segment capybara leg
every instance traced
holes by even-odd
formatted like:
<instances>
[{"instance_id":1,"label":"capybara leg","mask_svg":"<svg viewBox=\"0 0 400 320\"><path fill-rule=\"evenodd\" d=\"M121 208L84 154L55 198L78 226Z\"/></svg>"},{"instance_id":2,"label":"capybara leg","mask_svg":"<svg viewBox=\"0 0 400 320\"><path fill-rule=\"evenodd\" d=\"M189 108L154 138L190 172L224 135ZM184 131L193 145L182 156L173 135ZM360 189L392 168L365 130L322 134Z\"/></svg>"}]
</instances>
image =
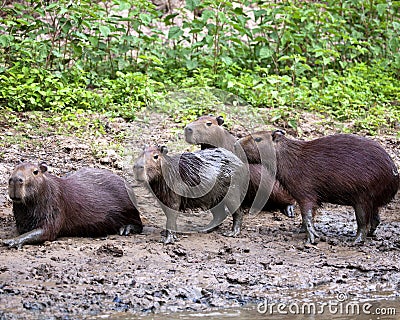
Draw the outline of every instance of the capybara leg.
<instances>
[{"instance_id":1,"label":"capybara leg","mask_svg":"<svg viewBox=\"0 0 400 320\"><path fill-rule=\"evenodd\" d=\"M164 211L166 215L167 219L166 226L166 237L163 242L164 242L164 244L174 243L177 238L175 234L177 230L177 216L178 216L177 212L171 209L167 208L165 208L166 210Z\"/></svg>"},{"instance_id":2,"label":"capybara leg","mask_svg":"<svg viewBox=\"0 0 400 320\"><path fill-rule=\"evenodd\" d=\"M143 228L143 226L141 225L128 224L123 226L119 229L119 234L122 235L126 236L130 234L131 233L138 234L142 232Z\"/></svg>"},{"instance_id":3,"label":"capybara leg","mask_svg":"<svg viewBox=\"0 0 400 320\"><path fill-rule=\"evenodd\" d=\"M290 218L294 218L294 207L296 206L292 205L287 205L287 206L281 209L280 211L285 215Z\"/></svg>"},{"instance_id":4,"label":"capybara leg","mask_svg":"<svg viewBox=\"0 0 400 320\"><path fill-rule=\"evenodd\" d=\"M171 244L175 242L175 241L179 239L177 237L175 233L175 232L172 231L167 229L166 232L166 236L163 242L165 244Z\"/></svg>"},{"instance_id":5,"label":"capybara leg","mask_svg":"<svg viewBox=\"0 0 400 320\"><path fill-rule=\"evenodd\" d=\"M302 207L301 211L302 217L302 223L305 228L306 228L307 236L307 243L315 244L315 240L316 236L318 238L319 236L314 227L313 218L313 210L311 206L305 206L307 207Z\"/></svg>"},{"instance_id":6,"label":"capybara leg","mask_svg":"<svg viewBox=\"0 0 400 320\"><path fill-rule=\"evenodd\" d=\"M305 233L307 230L307 228L305 223L302 219L302 223L300 228L299 233Z\"/></svg>"},{"instance_id":7,"label":"capybara leg","mask_svg":"<svg viewBox=\"0 0 400 320\"><path fill-rule=\"evenodd\" d=\"M371 226L369 231L368 234L369 237L373 237L375 236L375 232L381 221L380 222L379 210L378 208L374 208L373 213L371 220Z\"/></svg>"},{"instance_id":8,"label":"capybara leg","mask_svg":"<svg viewBox=\"0 0 400 320\"><path fill-rule=\"evenodd\" d=\"M200 230L200 232L207 232L211 231L221 224L227 217L229 213L225 208L225 207L224 203L219 203L214 207L210 209L210 210L213 215L213 219L210 223Z\"/></svg>"},{"instance_id":9,"label":"capybara leg","mask_svg":"<svg viewBox=\"0 0 400 320\"><path fill-rule=\"evenodd\" d=\"M232 218L233 216L233 223L232 230L223 234L226 236L231 237L238 236L240 233L243 220L243 212L241 208L239 208L233 213Z\"/></svg>"},{"instance_id":10,"label":"capybara leg","mask_svg":"<svg viewBox=\"0 0 400 320\"><path fill-rule=\"evenodd\" d=\"M354 242L356 244L364 243L367 234L369 221L370 211L372 211L368 208L359 204L358 204L354 207L355 211L356 218L357 224L357 233Z\"/></svg>"},{"instance_id":11,"label":"capybara leg","mask_svg":"<svg viewBox=\"0 0 400 320\"><path fill-rule=\"evenodd\" d=\"M26 244L32 244L42 242L47 239L43 239L44 231L43 229L39 228L40 229L35 229L19 236L14 238L3 240L3 245L5 245L11 247L15 247L19 248Z\"/></svg>"}]
</instances>

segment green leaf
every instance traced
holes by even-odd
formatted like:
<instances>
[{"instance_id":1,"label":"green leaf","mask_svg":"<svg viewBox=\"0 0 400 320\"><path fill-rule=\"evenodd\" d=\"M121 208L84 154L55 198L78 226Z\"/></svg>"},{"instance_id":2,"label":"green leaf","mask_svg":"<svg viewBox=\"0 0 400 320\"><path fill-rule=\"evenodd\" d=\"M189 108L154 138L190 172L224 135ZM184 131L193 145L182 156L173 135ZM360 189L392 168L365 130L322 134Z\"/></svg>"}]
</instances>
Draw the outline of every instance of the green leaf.
<instances>
[{"instance_id":1,"label":"green leaf","mask_svg":"<svg viewBox=\"0 0 400 320\"><path fill-rule=\"evenodd\" d=\"M108 37L110 33L111 32L109 27L105 26L99 26L99 30L101 34L105 37Z\"/></svg>"},{"instance_id":2,"label":"green leaf","mask_svg":"<svg viewBox=\"0 0 400 320\"><path fill-rule=\"evenodd\" d=\"M288 122L288 126L296 130L297 130L298 124L297 126L297 121L294 119L290 119Z\"/></svg>"},{"instance_id":3,"label":"green leaf","mask_svg":"<svg viewBox=\"0 0 400 320\"><path fill-rule=\"evenodd\" d=\"M376 8L379 16L383 16L383 14L384 14L386 10L388 5L385 3L383 4L382 2L381 4L377 4Z\"/></svg>"},{"instance_id":4,"label":"green leaf","mask_svg":"<svg viewBox=\"0 0 400 320\"><path fill-rule=\"evenodd\" d=\"M228 66L233 64L233 60L228 56L222 56L220 57L223 62L227 65L228 65Z\"/></svg>"},{"instance_id":5,"label":"green leaf","mask_svg":"<svg viewBox=\"0 0 400 320\"><path fill-rule=\"evenodd\" d=\"M131 7L132 6L128 3L130 2L125 1L121 1L119 4L119 9L120 11L129 10Z\"/></svg>"},{"instance_id":6,"label":"green leaf","mask_svg":"<svg viewBox=\"0 0 400 320\"><path fill-rule=\"evenodd\" d=\"M172 26L169 30L168 37L168 39L177 39L182 36L184 32L183 31L180 27L176 26Z\"/></svg>"},{"instance_id":7,"label":"green leaf","mask_svg":"<svg viewBox=\"0 0 400 320\"><path fill-rule=\"evenodd\" d=\"M166 25L170 25L173 24L173 19L180 14L176 13L174 13L172 14L167 15L164 19L164 23L166 23Z\"/></svg>"},{"instance_id":8,"label":"green leaf","mask_svg":"<svg viewBox=\"0 0 400 320\"><path fill-rule=\"evenodd\" d=\"M261 48L259 54L260 58L263 59L269 58L274 54L273 50L272 50L268 47L265 46Z\"/></svg>"},{"instance_id":9,"label":"green leaf","mask_svg":"<svg viewBox=\"0 0 400 320\"><path fill-rule=\"evenodd\" d=\"M200 0L186 0L186 8L190 10L190 11L194 11L194 9L195 9L199 6L200 2Z\"/></svg>"},{"instance_id":10,"label":"green leaf","mask_svg":"<svg viewBox=\"0 0 400 320\"><path fill-rule=\"evenodd\" d=\"M13 37L8 35L0 35L0 45L4 47L7 47L13 39Z\"/></svg>"},{"instance_id":11,"label":"green leaf","mask_svg":"<svg viewBox=\"0 0 400 320\"><path fill-rule=\"evenodd\" d=\"M93 47L97 47L99 42L99 41L98 37L90 36L89 39L90 43Z\"/></svg>"},{"instance_id":12,"label":"green leaf","mask_svg":"<svg viewBox=\"0 0 400 320\"><path fill-rule=\"evenodd\" d=\"M198 66L198 62L194 60L186 60L186 66L189 70L193 70L194 69Z\"/></svg>"}]
</instances>

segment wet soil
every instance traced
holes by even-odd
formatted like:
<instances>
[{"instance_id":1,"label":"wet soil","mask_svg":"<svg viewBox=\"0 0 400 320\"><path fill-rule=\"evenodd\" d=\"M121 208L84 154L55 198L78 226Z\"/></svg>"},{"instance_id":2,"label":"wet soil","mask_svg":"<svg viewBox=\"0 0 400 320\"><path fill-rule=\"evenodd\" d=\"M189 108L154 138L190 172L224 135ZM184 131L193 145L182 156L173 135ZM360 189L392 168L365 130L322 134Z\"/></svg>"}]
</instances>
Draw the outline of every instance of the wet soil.
<instances>
[{"instance_id":1,"label":"wet soil","mask_svg":"<svg viewBox=\"0 0 400 320\"><path fill-rule=\"evenodd\" d=\"M305 235L299 232L301 219L297 207L295 219L290 219L277 212L262 212L254 216L246 215L241 236L233 238L224 237L222 233L231 227L231 220L226 220L215 232L180 235L176 244L166 245L160 242L165 218L153 197L142 187L135 184L131 177L130 164L145 142L167 143L171 150L194 150L182 142L181 128L163 116L148 113L134 122L103 119L109 129L109 135L89 138L51 134L37 136L26 133L23 144L4 144L0 153L0 238L5 239L17 235L10 202L7 198L7 179L13 167L20 159L45 160L57 176L84 166L107 168L127 178L134 186L145 227L142 234L126 236L112 235L102 238L62 238L39 245L27 245L20 249L10 249L0 245L0 319L78 319L97 316L136 315L184 311L194 312L249 305L264 301L285 302L334 299L341 295L350 301L387 300L400 299L400 195L380 212L382 223L377 231L377 236L360 246L353 245L356 225L353 208L331 205L322 206L316 218L316 227L322 236L317 246L304 244ZM123 155L107 149L99 156L92 148L94 141L101 140L97 145L107 146L117 135L127 137L122 144L127 148ZM380 141L400 167L400 141L391 135L373 138ZM303 134L309 137L324 134L310 122L303 126ZM10 126L2 125L0 135L16 136L21 133Z\"/></svg>"}]
</instances>

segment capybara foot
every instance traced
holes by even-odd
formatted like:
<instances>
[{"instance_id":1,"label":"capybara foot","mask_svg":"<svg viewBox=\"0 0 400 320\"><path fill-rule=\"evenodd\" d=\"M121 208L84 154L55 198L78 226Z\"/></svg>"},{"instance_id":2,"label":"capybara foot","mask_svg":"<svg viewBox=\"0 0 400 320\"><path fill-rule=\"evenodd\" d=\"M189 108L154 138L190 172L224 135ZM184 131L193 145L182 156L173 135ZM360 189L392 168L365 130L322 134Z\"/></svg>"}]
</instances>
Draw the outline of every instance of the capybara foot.
<instances>
[{"instance_id":1,"label":"capybara foot","mask_svg":"<svg viewBox=\"0 0 400 320\"><path fill-rule=\"evenodd\" d=\"M229 237L235 237L239 235L240 233L240 229L236 229L223 233L224 236Z\"/></svg>"},{"instance_id":2,"label":"capybara foot","mask_svg":"<svg viewBox=\"0 0 400 320\"><path fill-rule=\"evenodd\" d=\"M5 246L7 246L11 248L19 248L23 245L18 240L17 238L12 238L10 239L6 239L2 241L2 244Z\"/></svg>"},{"instance_id":3,"label":"capybara foot","mask_svg":"<svg viewBox=\"0 0 400 320\"><path fill-rule=\"evenodd\" d=\"M289 205L284 208L282 210L281 208L281 212L285 215L290 218L294 218L295 214L294 216L294 205Z\"/></svg>"},{"instance_id":4,"label":"capybara foot","mask_svg":"<svg viewBox=\"0 0 400 320\"><path fill-rule=\"evenodd\" d=\"M163 241L164 244L172 244L176 241L178 241L178 238L175 233L169 230L166 230L166 236L164 240Z\"/></svg>"},{"instance_id":5,"label":"capybara foot","mask_svg":"<svg viewBox=\"0 0 400 320\"><path fill-rule=\"evenodd\" d=\"M367 235L367 237L374 239L377 239L378 238L376 234L374 233L369 232Z\"/></svg>"},{"instance_id":6,"label":"capybara foot","mask_svg":"<svg viewBox=\"0 0 400 320\"><path fill-rule=\"evenodd\" d=\"M356 245L361 244L363 244L365 241L365 235L362 233L357 233L356 237L353 243Z\"/></svg>"},{"instance_id":7,"label":"capybara foot","mask_svg":"<svg viewBox=\"0 0 400 320\"><path fill-rule=\"evenodd\" d=\"M307 232L307 229L305 225L303 223L300 228L299 233L303 233Z\"/></svg>"},{"instance_id":8,"label":"capybara foot","mask_svg":"<svg viewBox=\"0 0 400 320\"><path fill-rule=\"evenodd\" d=\"M143 226L137 225L130 224L122 226L119 230L119 234L122 235L126 236L130 234L131 233L138 234L142 232L143 228Z\"/></svg>"},{"instance_id":9,"label":"capybara foot","mask_svg":"<svg viewBox=\"0 0 400 320\"><path fill-rule=\"evenodd\" d=\"M373 229L372 231L372 229L368 232L367 237L376 238L376 234L375 233L376 229Z\"/></svg>"},{"instance_id":10,"label":"capybara foot","mask_svg":"<svg viewBox=\"0 0 400 320\"><path fill-rule=\"evenodd\" d=\"M320 237L318 233L313 229L309 230L308 231L308 237L306 243L315 244L316 242L315 243L315 238L319 238Z\"/></svg>"}]
</instances>

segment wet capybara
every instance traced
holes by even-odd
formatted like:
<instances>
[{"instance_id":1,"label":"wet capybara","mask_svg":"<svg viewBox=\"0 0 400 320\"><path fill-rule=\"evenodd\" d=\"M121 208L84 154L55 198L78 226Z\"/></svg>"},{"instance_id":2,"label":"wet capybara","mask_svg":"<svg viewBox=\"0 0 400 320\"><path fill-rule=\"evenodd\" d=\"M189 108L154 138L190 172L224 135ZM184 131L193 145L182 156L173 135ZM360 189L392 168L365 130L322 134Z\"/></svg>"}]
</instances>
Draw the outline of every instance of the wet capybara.
<instances>
[{"instance_id":1,"label":"wet capybara","mask_svg":"<svg viewBox=\"0 0 400 320\"><path fill-rule=\"evenodd\" d=\"M187 125L184 130L185 138L186 142L191 144L200 145L202 150L209 148L222 147L232 152L236 152L234 146L237 141L237 139L225 129L223 128L224 118L220 116L205 115L200 117L195 121ZM256 164L252 163L249 167L250 180L248 189L243 204L244 207L251 207L258 191L261 179L261 174L265 173L265 183L272 186L268 200L264 199L263 204L263 208L258 208L267 211L279 210L289 217L294 217L294 206L295 200L280 184L260 163Z\"/></svg>"},{"instance_id":2,"label":"wet capybara","mask_svg":"<svg viewBox=\"0 0 400 320\"><path fill-rule=\"evenodd\" d=\"M193 153L187 152L171 156L167 154L167 146L146 146L134 165L134 172L136 180L144 184L158 200L167 218L166 228L167 236L164 243L174 242L177 225L177 219L179 212L188 209L200 208L204 210L210 209L214 219L200 231L209 231L223 222L230 212L233 217L233 226L231 232L226 233L227 237L239 235L243 217L241 204L247 188L246 181L247 176L246 169L241 160L232 153L221 148L202 150Z\"/></svg>"},{"instance_id":3,"label":"wet capybara","mask_svg":"<svg viewBox=\"0 0 400 320\"><path fill-rule=\"evenodd\" d=\"M323 203L329 203L352 206L354 208L358 227L355 243L363 243L367 235L372 237L380 222L379 208L390 202L398 191L399 185L399 172L393 161L384 149L377 143L366 138L354 135L340 134L328 136L309 141L304 141L288 139L280 129L273 132L260 132L249 135L239 140L240 146L244 148L250 162L258 162L260 155L265 147L274 146L277 160L277 178L296 200L300 207L303 223L308 235L308 241L313 243L318 235L314 229L313 218L316 209Z\"/></svg>"},{"instance_id":4,"label":"wet capybara","mask_svg":"<svg viewBox=\"0 0 400 320\"><path fill-rule=\"evenodd\" d=\"M10 177L8 190L9 196L13 202L13 211L19 236L2 242L11 247L20 247L25 244L41 243L47 240L51 241L61 236L103 236L118 233L126 235L131 232L140 233L143 227L139 213L135 205L136 201L133 191L121 177L107 170L102 169L86 168L81 169L64 177L57 177L47 172L47 166L43 163L37 165L28 162L17 165Z\"/></svg>"}]
</instances>

